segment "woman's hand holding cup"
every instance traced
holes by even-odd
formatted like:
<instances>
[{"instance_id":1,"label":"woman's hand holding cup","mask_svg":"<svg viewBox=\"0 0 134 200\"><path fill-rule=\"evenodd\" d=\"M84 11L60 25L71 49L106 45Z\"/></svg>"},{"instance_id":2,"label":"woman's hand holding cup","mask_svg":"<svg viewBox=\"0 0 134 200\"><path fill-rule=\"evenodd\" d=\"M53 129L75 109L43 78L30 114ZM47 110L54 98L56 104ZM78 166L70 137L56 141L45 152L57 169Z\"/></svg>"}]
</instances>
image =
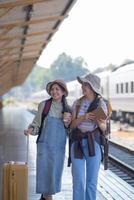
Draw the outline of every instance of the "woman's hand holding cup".
<instances>
[{"instance_id":1,"label":"woman's hand holding cup","mask_svg":"<svg viewBox=\"0 0 134 200\"><path fill-rule=\"evenodd\" d=\"M65 126L68 127L70 125L72 118L72 114L69 112L64 112L63 117L63 121Z\"/></svg>"}]
</instances>

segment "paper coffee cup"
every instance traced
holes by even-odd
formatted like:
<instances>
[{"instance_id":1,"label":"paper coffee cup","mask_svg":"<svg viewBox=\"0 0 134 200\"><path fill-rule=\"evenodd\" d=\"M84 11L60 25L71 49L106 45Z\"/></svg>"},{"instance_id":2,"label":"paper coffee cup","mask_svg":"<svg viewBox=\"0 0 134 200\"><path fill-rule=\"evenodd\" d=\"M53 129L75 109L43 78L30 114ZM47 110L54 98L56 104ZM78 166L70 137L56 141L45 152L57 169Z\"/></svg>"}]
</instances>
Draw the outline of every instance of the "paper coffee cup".
<instances>
[{"instance_id":1,"label":"paper coffee cup","mask_svg":"<svg viewBox=\"0 0 134 200\"><path fill-rule=\"evenodd\" d=\"M68 118L69 119L71 114L69 113L71 112L64 112L63 116L63 120L64 122L68 122Z\"/></svg>"}]
</instances>

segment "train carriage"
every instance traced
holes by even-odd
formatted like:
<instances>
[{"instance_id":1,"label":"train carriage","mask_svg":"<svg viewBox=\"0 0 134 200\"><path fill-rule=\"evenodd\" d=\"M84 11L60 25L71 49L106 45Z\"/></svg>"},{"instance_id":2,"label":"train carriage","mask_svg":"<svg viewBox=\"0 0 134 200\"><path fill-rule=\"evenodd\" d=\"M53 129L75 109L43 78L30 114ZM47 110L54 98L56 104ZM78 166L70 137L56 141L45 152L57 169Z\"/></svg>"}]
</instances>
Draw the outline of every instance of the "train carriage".
<instances>
[{"instance_id":1,"label":"train carriage","mask_svg":"<svg viewBox=\"0 0 134 200\"><path fill-rule=\"evenodd\" d=\"M134 122L134 64L130 64L128 65L127 65L118 69L110 74L109 79L109 98L112 104L113 108L113 117L120 118L121 120L130 122L132 125Z\"/></svg>"}]
</instances>

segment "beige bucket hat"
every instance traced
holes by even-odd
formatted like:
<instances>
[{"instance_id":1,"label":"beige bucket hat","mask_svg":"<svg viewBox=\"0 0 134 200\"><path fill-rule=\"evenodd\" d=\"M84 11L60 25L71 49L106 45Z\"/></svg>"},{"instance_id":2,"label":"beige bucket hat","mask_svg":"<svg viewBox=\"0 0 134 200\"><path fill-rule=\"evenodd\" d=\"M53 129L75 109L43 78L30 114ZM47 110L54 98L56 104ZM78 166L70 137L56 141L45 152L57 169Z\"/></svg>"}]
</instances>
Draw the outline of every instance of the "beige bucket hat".
<instances>
[{"instance_id":1,"label":"beige bucket hat","mask_svg":"<svg viewBox=\"0 0 134 200\"><path fill-rule=\"evenodd\" d=\"M65 96L68 96L68 92L66 84L63 80L55 80L51 82L49 82L46 86L46 90L50 96L50 92L52 85L57 84L62 87L65 91Z\"/></svg>"},{"instance_id":2,"label":"beige bucket hat","mask_svg":"<svg viewBox=\"0 0 134 200\"><path fill-rule=\"evenodd\" d=\"M84 77L77 77L78 82L82 84L83 83L89 83L94 92L95 92L100 95L101 95L100 89L100 85L101 81L99 77L96 75L89 73L91 74L89 74Z\"/></svg>"}]
</instances>

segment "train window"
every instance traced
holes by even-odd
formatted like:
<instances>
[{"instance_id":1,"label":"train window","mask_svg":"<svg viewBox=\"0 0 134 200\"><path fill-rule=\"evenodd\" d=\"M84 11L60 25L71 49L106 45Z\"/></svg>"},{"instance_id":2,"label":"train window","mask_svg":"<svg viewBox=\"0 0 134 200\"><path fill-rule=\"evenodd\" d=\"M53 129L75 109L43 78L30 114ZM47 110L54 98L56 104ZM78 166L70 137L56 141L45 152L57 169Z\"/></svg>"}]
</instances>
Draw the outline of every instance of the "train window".
<instances>
[{"instance_id":1,"label":"train window","mask_svg":"<svg viewBox=\"0 0 134 200\"><path fill-rule=\"evenodd\" d=\"M123 93L123 83L121 83L121 93Z\"/></svg>"},{"instance_id":2,"label":"train window","mask_svg":"<svg viewBox=\"0 0 134 200\"><path fill-rule=\"evenodd\" d=\"M120 85L116 84L116 92L118 95L119 91L119 86Z\"/></svg>"},{"instance_id":3,"label":"train window","mask_svg":"<svg viewBox=\"0 0 134 200\"><path fill-rule=\"evenodd\" d=\"M127 83L126 81L125 86L126 93L128 93L128 81Z\"/></svg>"},{"instance_id":4,"label":"train window","mask_svg":"<svg viewBox=\"0 0 134 200\"><path fill-rule=\"evenodd\" d=\"M131 82L131 93L134 93L134 82Z\"/></svg>"}]
</instances>

